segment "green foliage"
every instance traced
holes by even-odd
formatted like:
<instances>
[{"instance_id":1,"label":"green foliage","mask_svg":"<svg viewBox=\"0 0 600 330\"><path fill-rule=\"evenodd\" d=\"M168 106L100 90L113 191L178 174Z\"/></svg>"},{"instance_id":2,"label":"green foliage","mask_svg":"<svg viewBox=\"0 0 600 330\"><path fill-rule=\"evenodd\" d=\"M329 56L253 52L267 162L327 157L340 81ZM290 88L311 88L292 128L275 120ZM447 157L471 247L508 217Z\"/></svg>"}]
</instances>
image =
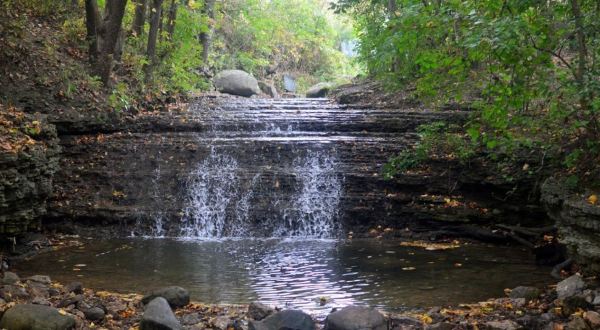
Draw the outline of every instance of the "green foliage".
<instances>
[{"instance_id":1,"label":"green foliage","mask_svg":"<svg viewBox=\"0 0 600 330\"><path fill-rule=\"evenodd\" d=\"M220 16L216 18L215 49L211 58L211 63L216 72L223 69L241 69L252 73L258 77L264 77L268 66L277 67L277 73L293 73L298 79L300 91L319 81L332 81L345 77L353 77L358 71L357 66L339 50L341 42L353 38L350 23L334 15L328 8L327 1L315 0L275 0L269 1L251 0L222 1L219 10Z\"/></svg>"},{"instance_id":2,"label":"green foliage","mask_svg":"<svg viewBox=\"0 0 600 330\"><path fill-rule=\"evenodd\" d=\"M396 175L410 170L416 168L429 158L442 156L457 160L462 163L466 162L475 155L474 147L469 141L464 134L456 132L461 129L453 124L449 126L443 122L432 122L434 123L422 125L417 129L420 139L418 143L410 150L405 150L396 157L392 157L388 163L384 165L383 172L385 179L391 179Z\"/></svg>"},{"instance_id":3,"label":"green foliage","mask_svg":"<svg viewBox=\"0 0 600 330\"><path fill-rule=\"evenodd\" d=\"M600 100L600 83L597 78L600 72L600 6L596 0L545 1L525 0L512 1L496 0L454 0L442 1L396 0L396 8L392 12L389 1L373 0L341 0L333 7L338 11L352 14L356 19L357 33L360 39L359 58L365 62L370 74L384 81L393 88L415 87L417 96L434 104L443 104L449 102L469 102L476 108L471 123L465 128L473 143L474 148L481 147L493 153L509 153L522 147L543 146L556 151L566 166L573 170L584 170L595 164L600 156Z\"/></svg>"}]
</instances>

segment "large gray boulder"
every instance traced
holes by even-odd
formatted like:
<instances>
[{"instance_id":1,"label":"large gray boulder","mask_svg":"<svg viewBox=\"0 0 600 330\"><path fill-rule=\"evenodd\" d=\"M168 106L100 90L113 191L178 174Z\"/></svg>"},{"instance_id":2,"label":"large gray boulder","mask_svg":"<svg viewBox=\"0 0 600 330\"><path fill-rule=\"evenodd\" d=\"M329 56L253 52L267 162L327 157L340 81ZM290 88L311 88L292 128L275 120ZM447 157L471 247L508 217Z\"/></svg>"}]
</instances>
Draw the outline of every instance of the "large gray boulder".
<instances>
[{"instance_id":1,"label":"large gray boulder","mask_svg":"<svg viewBox=\"0 0 600 330\"><path fill-rule=\"evenodd\" d=\"M349 306L328 315L325 321L325 330L387 330L387 321L381 313L374 309L366 307L356 306Z\"/></svg>"},{"instance_id":2,"label":"large gray boulder","mask_svg":"<svg viewBox=\"0 0 600 330\"><path fill-rule=\"evenodd\" d=\"M178 330L183 328L175 316L168 303L163 297L157 297L148 303L146 307L140 323L140 330Z\"/></svg>"},{"instance_id":3,"label":"large gray boulder","mask_svg":"<svg viewBox=\"0 0 600 330\"><path fill-rule=\"evenodd\" d=\"M329 83L323 82L312 86L306 93L306 97L311 98L321 98L327 96L327 95L330 91L332 89L332 85Z\"/></svg>"},{"instance_id":4,"label":"large gray boulder","mask_svg":"<svg viewBox=\"0 0 600 330\"><path fill-rule=\"evenodd\" d=\"M151 301L158 297L164 298L169 304L172 308L177 308L182 307L188 305L190 301L190 297L189 292L185 289L181 287L177 286L172 286L158 289L152 291L142 298L142 303L147 304Z\"/></svg>"},{"instance_id":5,"label":"large gray boulder","mask_svg":"<svg viewBox=\"0 0 600 330\"><path fill-rule=\"evenodd\" d=\"M0 329L23 330L64 330L73 329L76 324L74 318L65 315L61 315L56 308L41 305L26 304L16 305L5 312L0 322Z\"/></svg>"},{"instance_id":6,"label":"large gray boulder","mask_svg":"<svg viewBox=\"0 0 600 330\"><path fill-rule=\"evenodd\" d=\"M240 70L226 70L217 74L214 80L214 86L219 92L248 97L261 93L258 82L252 75Z\"/></svg>"},{"instance_id":7,"label":"large gray boulder","mask_svg":"<svg viewBox=\"0 0 600 330\"><path fill-rule=\"evenodd\" d=\"M572 276L558 283L556 288L557 294L559 299L564 299L575 295L582 292L585 286L585 284L580 275L572 275Z\"/></svg>"},{"instance_id":8,"label":"large gray boulder","mask_svg":"<svg viewBox=\"0 0 600 330\"><path fill-rule=\"evenodd\" d=\"M286 310L273 314L261 321L250 321L248 330L315 330L316 327L314 322L310 316L300 311L294 310Z\"/></svg>"}]
</instances>

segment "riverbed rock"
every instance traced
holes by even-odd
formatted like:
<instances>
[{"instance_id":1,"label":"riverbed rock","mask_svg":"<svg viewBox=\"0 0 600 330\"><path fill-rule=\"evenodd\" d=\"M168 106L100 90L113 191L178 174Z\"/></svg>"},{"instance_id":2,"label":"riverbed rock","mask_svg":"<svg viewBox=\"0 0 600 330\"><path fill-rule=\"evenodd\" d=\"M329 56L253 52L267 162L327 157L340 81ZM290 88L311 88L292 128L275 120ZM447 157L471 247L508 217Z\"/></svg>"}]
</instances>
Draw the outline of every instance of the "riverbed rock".
<instances>
[{"instance_id":1,"label":"riverbed rock","mask_svg":"<svg viewBox=\"0 0 600 330\"><path fill-rule=\"evenodd\" d=\"M162 297L156 297L147 304L140 323L140 330L178 330L183 328L175 316L167 300Z\"/></svg>"},{"instance_id":2,"label":"riverbed rock","mask_svg":"<svg viewBox=\"0 0 600 330\"><path fill-rule=\"evenodd\" d=\"M514 299L523 298L527 300L532 300L538 298L540 294L540 290L535 287L523 286L519 286L513 289L512 289L509 295L509 297Z\"/></svg>"},{"instance_id":3,"label":"riverbed rock","mask_svg":"<svg viewBox=\"0 0 600 330\"><path fill-rule=\"evenodd\" d=\"M500 321L490 321L486 323L485 324L483 328L483 329L490 330L516 330L520 328L518 324L515 322L511 320L504 320Z\"/></svg>"},{"instance_id":4,"label":"riverbed rock","mask_svg":"<svg viewBox=\"0 0 600 330\"><path fill-rule=\"evenodd\" d=\"M292 310L286 310L273 314L261 321L250 321L248 330L312 330L316 329L315 323L311 317L302 311Z\"/></svg>"},{"instance_id":5,"label":"riverbed rock","mask_svg":"<svg viewBox=\"0 0 600 330\"><path fill-rule=\"evenodd\" d=\"M214 80L215 88L220 92L240 96L249 97L260 93L260 89L257 80L252 76L250 74L240 70L226 70L217 74Z\"/></svg>"},{"instance_id":6,"label":"riverbed rock","mask_svg":"<svg viewBox=\"0 0 600 330\"><path fill-rule=\"evenodd\" d=\"M74 292L72 293L78 294L82 294L83 292L83 286L81 282L70 282L65 288L66 292L69 293Z\"/></svg>"},{"instance_id":7,"label":"riverbed rock","mask_svg":"<svg viewBox=\"0 0 600 330\"><path fill-rule=\"evenodd\" d=\"M266 305L259 302L252 302L249 306L247 315L252 319L258 321L262 320L270 315L274 313L274 309Z\"/></svg>"},{"instance_id":8,"label":"riverbed rock","mask_svg":"<svg viewBox=\"0 0 600 330\"><path fill-rule=\"evenodd\" d=\"M579 295L572 296L565 298L562 302L562 312L564 316L568 316L580 310L585 310L590 309L594 306L585 300L584 296Z\"/></svg>"},{"instance_id":9,"label":"riverbed rock","mask_svg":"<svg viewBox=\"0 0 600 330\"><path fill-rule=\"evenodd\" d=\"M559 299L562 299L573 296L577 294L582 292L585 286L585 282L582 280L581 276L576 274L558 283L556 289L557 294Z\"/></svg>"},{"instance_id":10,"label":"riverbed rock","mask_svg":"<svg viewBox=\"0 0 600 330\"><path fill-rule=\"evenodd\" d=\"M425 330L453 330L455 329L455 325L447 322L440 322L442 323L437 323L425 326Z\"/></svg>"},{"instance_id":11,"label":"riverbed rock","mask_svg":"<svg viewBox=\"0 0 600 330\"><path fill-rule=\"evenodd\" d=\"M0 298L1 298L9 302L13 301L16 299L24 299L29 298L29 294L27 292L23 287L19 286L12 284L14 285L5 285L0 288Z\"/></svg>"},{"instance_id":12,"label":"riverbed rock","mask_svg":"<svg viewBox=\"0 0 600 330\"><path fill-rule=\"evenodd\" d=\"M327 96L327 95L330 91L332 89L332 85L330 83L322 82L321 82L309 88L306 93L306 97L311 98L321 98Z\"/></svg>"},{"instance_id":13,"label":"riverbed rock","mask_svg":"<svg viewBox=\"0 0 600 330\"><path fill-rule=\"evenodd\" d=\"M19 276L15 273L7 271L4 274L2 281L3 284L13 284L20 281L20 280Z\"/></svg>"},{"instance_id":14,"label":"riverbed rock","mask_svg":"<svg viewBox=\"0 0 600 330\"><path fill-rule=\"evenodd\" d=\"M83 309L82 311L86 319L93 321L99 321L105 318L105 312L102 308L98 307L91 307L89 308Z\"/></svg>"},{"instance_id":15,"label":"riverbed rock","mask_svg":"<svg viewBox=\"0 0 600 330\"><path fill-rule=\"evenodd\" d=\"M328 315L325 321L325 330L360 330L364 329L383 330L387 330L387 322L384 316L378 311L371 308L359 306L349 306Z\"/></svg>"},{"instance_id":16,"label":"riverbed rock","mask_svg":"<svg viewBox=\"0 0 600 330\"><path fill-rule=\"evenodd\" d=\"M586 323L584 319L578 316L573 316L571 320L567 323L565 324L564 329L565 330L590 330L590 328Z\"/></svg>"},{"instance_id":17,"label":"riverbed rock","mask_svg":"<svg viewBox=\"0 0 600 330\"><path fill-rule=\"evenodd\" d=\"M57 305L57 307L61 308L70 306L71 305L75 305L83 300L83 296L81 295L73 295L75 296L68 297L60 301Z\"/></svg>"},{"instance_id":18,"label":"riverbed rock","mask_svg":"<svg viewBox=\"0 0 600 330\"><path fill-rule=\"evenodd\" d=\"M181 287L177 286L171 286L163 288L154 290L142 298L142 303L147 304L155 298L158 297L163 297L169 304L173 308L177 308L182 307L188 305L190 301L190 297L189 292L185 289Z\"/></svg>"},{"instance_id":19,"label":"riverbed rock","mask_svg":"<svg viewBox=\"0 0 600 330\"><path fill-rule=\"evenodd\" d=\"M584 314L584 318L587 323L589 324L592 329L600 329L600 313L599 313L595 311L586 311Z\"/></svg>"},{"instance_id":20,"label":"riverbed rock","mask_svg":"<svg viewBox=\"0 0 600 330\"><path fill-rule=\"evenodd\" d=\"M29 304L22 304L20 305L16 305L5 312L0 322L0 328L4 329L19 330L62 330L73 329L75 326L75 322L74 318L66 315L61 315L56 308L46 306Z\"/></svg>"},{"instance_id":21,"label":"riverbed rock","mask_svg":"<svg viewBox=\"0 0 600 330\"><path fill-rule=\"evenodd\" d=\"M51 279L49 276L43 275L35 275L27 278L26 279L26 280L39 283L48 285L51 284Z\"/></svg>"}]
</instances>

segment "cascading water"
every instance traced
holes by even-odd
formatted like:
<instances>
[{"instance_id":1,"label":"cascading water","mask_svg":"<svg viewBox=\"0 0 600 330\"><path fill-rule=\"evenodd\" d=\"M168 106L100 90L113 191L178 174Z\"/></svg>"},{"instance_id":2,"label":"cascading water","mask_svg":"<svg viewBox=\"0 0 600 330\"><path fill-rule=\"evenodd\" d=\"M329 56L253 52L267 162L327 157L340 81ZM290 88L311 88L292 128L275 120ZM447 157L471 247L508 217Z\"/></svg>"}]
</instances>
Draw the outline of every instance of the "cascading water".
<instances>
[{"instance_id":1,"label":"cascading water","mask_svg":"<svg viewBox=\"0 0 600 330\"><path fill-rule=\"evenodd\" d=\"M294 130L295 118L289 115L289 110L299 114L302 103L283 102L273 111L274 104L265 104L264 108L250 109L234 105L228 108L212 109L210 116L210 131L198 135L198 144L207 145L209 150L205 157L189 175L185 183L186 190L185 205L180 224L180 236L185 238L206 239L229 237L285 237L328 238L337 236L340 226L338 222L338 206L343 193L343 175L339 169L335 146L326 138L315 138L315 132L299 131ZM313 107L307 107L303 116L310 116L318 110L311 101L304 101ZM265 118L269 110L278 116Z\"/></svg>"}]
</instances>

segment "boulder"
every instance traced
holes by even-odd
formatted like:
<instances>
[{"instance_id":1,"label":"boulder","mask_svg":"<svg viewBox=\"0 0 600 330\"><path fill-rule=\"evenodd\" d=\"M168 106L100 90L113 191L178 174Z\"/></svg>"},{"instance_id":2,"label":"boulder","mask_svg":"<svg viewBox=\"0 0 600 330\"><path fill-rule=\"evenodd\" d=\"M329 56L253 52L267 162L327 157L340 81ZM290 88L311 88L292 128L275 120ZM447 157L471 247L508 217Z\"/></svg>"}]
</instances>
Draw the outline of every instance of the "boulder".
<instances>
[{"instance_id":1,"label":"boulder","mask_svg":"<svg viewBox=\"0 0 600 330\"><path fill-rule=\"evenodd\" d=\"M249 318L259 321L262 320L270 315L274 313L274 309L264 304L257 302L253 302L249 305L248 309L248 313L247 314Z\"/></svg>"},{"instance_id":2,"label":"boulder","mask_svg":"<svg viewBox=\"0 0 600 330\"><path fill-rule=\"evenodd\" d=\"M515 330L520 329L520 326L515 322L511 320L504 320L500 321L492 321L485 323L484 329L491 330Z\"/></svg>"},{"instance_id":3,"label":"boulder","mask_svg":"<svg viewBox=\"0 0 600 330\"><path fill-rule=\"evenodd\" d=\"M98 307L92 307L81 310L85 314L85 318L91 321L99 321L105 318L105 312L102 308Z\"/></svg>"},{"instance_id":4,"label":"boulder","mask_svg":"<svg viewBox=\"0 0 600 330\"><path fill-rule=\"evenodd\" d=\"M511 290L509 297L513 299L516 299L523 298L527 300L532 300L537 298L540 294L540 290L535 287L521 286L519 286Z\"/></svg>"},{"instance_id":5,"label":"boulder","mask_svg":"<svg viewBox=\"0 0 600 330\"><path fill-rule=\"evenodd\" d=\"M310 316L300 311L294 310L287 310L275 313L261 321L250 321L248 330L283 330L281 329L290 330L312 330L316 329L315 323Z\"/></svg>"},{"instance_id":6,"label":"boulder","mask_svg":"<svg viewBox=\"0 0 600 330\"><path fill-rule=\"evenodd\" d=\"M5 312L0 322L0 328L4 329L19 330L62 330L73 329L76 324L74 318L60 314L56 308L41 305L25 304L16 305Z\"/></svg>"},{"instance_id":7,"label":"boulder","mask_svg":"<svg viewBox=\"0 0 600 330\"><path fill-rule=\"evenodd\" d=\"M273 98L278 98L280 97L278 92L274 85L271 83L263 81L258 82L260 90L267 95Z\"/></svg>"},{"instance_id":8,"label":"boulder","mask_svg":"<svg viewBox=\"0 0 600 330\"><path fill-rule=\"evenodd\" d=\"M147 304L155 298L160 297L164 298L169 304L172 308L177 308L182 307L188 305L190 301L190 297L189 292L185 289L181 287L175 286L171 286L163 288L154 290L142 298L142 303Z\"/></svg>"},{"instance_id":9,"label":"boulder","mask_svg":"<svg viewBox=\"0 0 600 330\"><path fill-rule=\"evenodd\" d=\"M376 310L371 308L358 306L349 306L328 315L325 321L325 330L358 330L360 329L387 330L387 322L384 316Z\"/></svg>"},{"instance_id":10,"label":"boulder","mask_svg":"<svg viewBox=\"0 0 600 330\"><path fill-rule=\"evenodd\" d=\"M12 272L7 271L4 274L2 281L3 284L13 284L19 281L20 281L20 279L18 275Z\"/></svg>"},{"instance_id":11,"label":"boulder","mask_svg":"<svg viewBox=\"0 0 600 330\"><path fill-rule=\"evenodd\" d=\"M51 284L51 280L49 276L41 275L33 275L35 276L28 277L26 280L39 283L48 285Z\"/></svg>"},{"instance_id":12,"label":"boulder","mask_svg":"<svg viewBox=\"0 0 600 330\"><path fill-rule=\"evenodd\" d=\"M311 98L319 98L326 97L332 88L332 84L323 82L310 87L306 93L306 97Z\"/></svg>"},{"instance_id":13,"label":"boulder","mask_svg":"<svg viewBox=\"0 0 600 330\"><path fill-rule=\"evenodd\" d=\"M573 275L572 276L558 283L556 289L559 299L564 299L575 295L582 292L585 286L585 284L580 275Z\"/></svg>"},{"instance_id":14,"label":"boulder","mask_svg":"<svg viewBox=\"0 0 600 330\"><path fill-rule=\"evenodd\" d=\"M592 311L586 311L584 314L584 318L587 322L592 328L593 329L600 329L600 315L598 312Z\"/></svg>"},{"instance_id":15,"label":"boulder","mask_svg":"<svg viewBox=\"0 0 600 330\"><path fill-rule=\"evenodd\" d=\"M157 297L150 301L147 305L141 319L140 326L140 330L171 330L182 329L182 326L175 316L167 300L161 297Z\"/></svg>"},{"instance_id":16,"label":"boulder","mask_svg":"<svg viewBox=\"0 0 600 330\"><path fill-rule=\"evenodd\" d=\"M252 75L240 70L226 70L221 72L215 77L214 82L215 87L219 92L248 97L261 93L258 82Z\"/></svg>"}]
</instances>

